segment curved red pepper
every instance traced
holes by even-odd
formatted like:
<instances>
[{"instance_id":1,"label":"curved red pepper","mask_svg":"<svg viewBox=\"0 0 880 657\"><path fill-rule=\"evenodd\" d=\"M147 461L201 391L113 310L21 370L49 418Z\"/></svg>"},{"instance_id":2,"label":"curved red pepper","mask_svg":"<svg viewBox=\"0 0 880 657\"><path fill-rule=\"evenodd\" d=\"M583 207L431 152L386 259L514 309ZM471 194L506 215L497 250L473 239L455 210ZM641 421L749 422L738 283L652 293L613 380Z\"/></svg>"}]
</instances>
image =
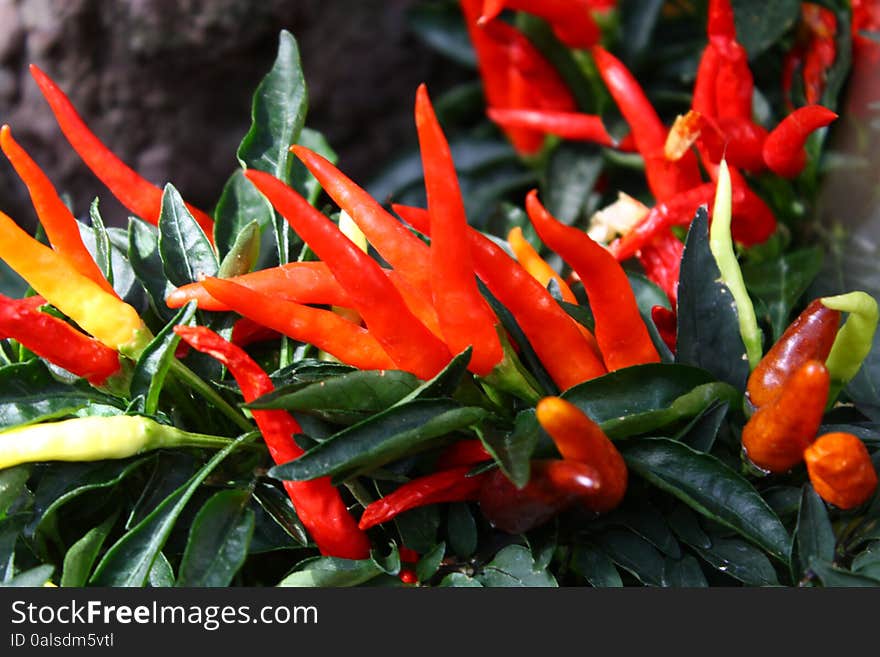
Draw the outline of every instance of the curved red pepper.
<instances>
[{"instance_id":1,"label":"curved red pepper","mask_svg":"<svg viewBox=\"0 0 880 657\"><path fill-rule=\"evenodd\" d=\"M294 190L269 174L248 169L245 174L257 187L328 267L351 298L353 307L361 315L370 331L397 366L424 379L429 379L442 370L451 358L449 350L408 308L402 296L383 272L379 264L345 237L331 221L312 206Z\"/></svg>"},{"instance_id":2,"label":"curved red pepper","mask_svg":"<svg viewBox=\"0 0 880 657\"><path fill-rule=\"evenodd\" d=\"M492 460L492 456L488 453L480 440L476 439L469 440L461 440L445 448L438 458L435 466L437 470L444 470L467 465L471 466L485 461Z\"/></svg>"},{"instance_id":3,"label":"curved red pepper","mask_svg":"<svg viewBox=\"0 0 880 657\"><path fill-rule=\"evenodd\" d=\"M379 343L368 331L333 312L278 299L249 289L225 279L206 278L202 283L210 294L243 316L273 330L300 341L312 344L342 361L361 369L395 369L395 364L382 348Z\"/></svg>"},{"instance_id":4,"label":"curved red pepper","mask_svg":"<svg viewBox=\"0 0 880 657\"><path fill-rule=\"evenodd\" d=\"M94 339L78 331L64 320L39 311L37 306L45 302L39 297L32 297L20 300L12 299L0 294L0 339L7 337L15 339L28 349L52 363L78 376L86 379L94 385L102 385L107 379L120 371L120 364L117 352Z\"/></svg>"},{"instance_id":5,"label":"curved red pepper","mask_svg":"<svg viewBox=\"0 0 880 657\"><path fill-rule=\"evenodd\" d=\"M53 248L66 257L78 272L95 282L109 293L118 296L101 271L84 245L74 216L63 202L49 179L23 148L14 139L7 124L0 128L0 146L28 189L32 202L40 221Z\"/></svg>"},{"instance_id":6,"label":"curved red pepper","mask_svg":"<svg viewBox=\"0 0 880 657\"><path fill-rule=\"evenodd\" d=\"M504 8L530 13L547 21L560 41L571 48L588 48L595 44L601 36L599 28L591 14L591 0L483 0L483 9L478 24L485 24L497 17Z\"/></svg>"},{"instance_id":7,"label":"curved red pepper","mask_svg":"<svg viewBox=\"0 0 880 657\"><path fill-rule=\"evenodd\" d=\"M607 132L601 116L574 112L565 112L528 109L496 108L488 107L487 114L490 119L504 128L525 128L555 135L568 140L588 141L609 147L619 147L619 143Z\"/></svg>"},{"instance_id":8,"label":"curved red pepper","mask_svg":"<svg viewBox=\"0 0 880 657\"><path fill-rule=\"evenodd\" d=\"M294 505L297 515L311 535L323 555L350 559L364 559L369 556L370 546L368 537L358 527L336 488L330 482L329 476L307 481L283 481L284 486ZM212 331L204 327L176 326L174 332L195 349L212 356L226 366L240 387L247 403L275 389L267 374L240 348L228 342ZM299 457L304 452L292 438L303 431L290 414L282 410L253 410L252 413L275 463L286 463Z\"/></svg>"},{"instance_id":9,"label":"curved red pepper","mask_svg":"<svg viewBox=\"0 0 880 657\"><path fill-rule=\"evenodd\" d=\"M810 105L798 109L791 113L770 132L763 146L763 157L768 167L776 174L788 178L796 177L803 169L806 164L806 152L804 148L807 139L812 132L831 123L838 115L827 108L817 105Z\"/></svg>"},{"instance_id":10,"label":"curved red pepper","mask_svg":"<svg viewBox=\"0 0 880 657\"><path fill-rule=\"evenodd\" d=\"M246 317L240 317L233 325L231 337L231 342L240 347L244 347L251 344L275 339L279 338L281 334L274 330L266 327Z\"/></svg>"},{"instance_id":11,"label":"curved red pepper","mask_svg":"<svg viewBox=\"0 0 880 657\"><path fill-rule=\"evenodd\" d=\"M563 390L607 372L604 365L594 352L589 342L580 332L576 323L559 305L540 283L501 248L477 231L469 229L467 233L477 274L493 294L513 315L540 360L556 384ZM430 234L430 224L427 212L421 209L395 205L392 209L423 234Z\"/></svg>"},{"instance_id":12,"label":"curved red pepper","mask_svg":"<svg viewBox=\"0 0 880 657\"><path fill-rule=\"evenodd\" d=\"M575 228L564 225L549 214L537 198L537 191L533 190L528 195L526 201L527 212L541 239L576 271L584 285L595 320L595 336L609 372L633 365L659 361L659 357L639 312L635 297L625 272L611 254L587 235Z\"/></svg>"},{"instance_id":13,"label":"curved red pepper","mask_svg":"<svg viewBox=\"0 0 880 657\"><path fill-rule=\"evenodd\" d=\"M73 148L92 171L109 189L122 204L136 215L153 224L157 224L161 210L162 190L146 180L125 164L105 146L84 122L69 99L53 81L35 65L31 64L30 70L42 93L49 104L61 129ZM213 220L209 215L189 204L185 204L208 238L213 242Z\"/></svg>"},{"instance_id":14,"label":"curved red pepper","mask_svg":"<svg viewBox=\"0 0 880 657\"><path fill-rule=\"evenodd\" d=\"M431 227L431 282L434 304L445 341L454 353L460 353L472 345L473 351L470 366L480 376L488 375L503 358L503 351L496 328L499 321L478 288L466 233L468 225L452 155L445 137L431 105L426 86L422 84L418 88L415 111L415 117L420 147Z\"/></svg>"},{"instance_id":15,"label":"curved red pepper","mask_svg":"<svg viewBox=\"0 0 880 657\"><path fill-rule=\"evenodd\" d=\"M664 307L658 305L652 307L651 313L652 319L662 339L670 351L674 353L676 349L677 333L677 320L675 312Z\"/></svg>"}]
</instances>

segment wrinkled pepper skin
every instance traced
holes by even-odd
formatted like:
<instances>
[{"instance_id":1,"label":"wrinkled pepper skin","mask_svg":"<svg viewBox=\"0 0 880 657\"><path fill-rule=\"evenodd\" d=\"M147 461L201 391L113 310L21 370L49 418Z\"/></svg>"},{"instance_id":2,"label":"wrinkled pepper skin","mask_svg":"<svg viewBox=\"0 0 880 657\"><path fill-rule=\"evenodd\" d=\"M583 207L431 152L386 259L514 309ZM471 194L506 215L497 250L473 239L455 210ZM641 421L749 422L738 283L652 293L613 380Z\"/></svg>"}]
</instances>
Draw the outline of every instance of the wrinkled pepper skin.
<instances>
[{"instance_id":1,"label":"wrinkled pepper skin","mask_svg":"<svg viewBox=\"0 0 880 657\"><path fill-rule=\"evenodd\" d=\"M878 485L878 477L870 456L863 442L852 433L837 432L821 435L804 453L809 478L816 491L822 499L842 509L850 509L860 506L872 496Z\"/></svg>"},{"instance_id":2,"label":"wrinkled pepper skin","mask_svg":"<svg viewBox=\"0 0 880 657\"><path fill-rule=\"evenodd\" d=\"M802 461L804 451L813 441L820 425L829 394L830 380L828 372L823 363L812 359L806 362L790 376L775 399L755 412L746 424L742 433L742 444L748 459L756 466L771 473L784 473Z\"/></svg>"},{"instance_id":3,"label":"wrinkled pepper skin","mask_svg":"<svg viewBox=\"0 0 880 657\"><path fill-rule=\"evenodd\" d=\"M841 312L824 307L820 299L816 299L795 319L760 361L749 377L747 385L747 396L754 406L761 407L771 402L779 393L789 376L807 361L814 360L824 362L830 352L840 323Z\"/></svg>"}]
</instances>

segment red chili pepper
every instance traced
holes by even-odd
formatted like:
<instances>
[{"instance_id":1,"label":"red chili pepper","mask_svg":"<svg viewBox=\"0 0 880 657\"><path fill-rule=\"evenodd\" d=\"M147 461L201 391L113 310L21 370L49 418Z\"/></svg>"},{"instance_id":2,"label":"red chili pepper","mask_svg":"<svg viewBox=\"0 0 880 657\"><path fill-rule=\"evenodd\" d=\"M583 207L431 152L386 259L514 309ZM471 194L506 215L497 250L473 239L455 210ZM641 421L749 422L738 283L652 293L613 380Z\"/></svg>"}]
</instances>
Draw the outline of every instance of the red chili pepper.
<instances>
[{"instance_id":1,"label":"red chili pepper","mask_svg":"<svg viewBox=\"0 0 880 657\"><path fill-rule=\"evenodd\" d=\"M774 399L758 409L745 425L742 434L742 444L749 459L757 466L772 473L784 473L802 461L804 451L812 442L820 425L827 401L830 383L829 374L823 363L816 360L809 360L789 376Z\"/></svg>"},{"instance_id":2,"label":"red chili pepper","mask_svg":"<svg viewBox=\"0 0 880 657\"><path fill-rule=\"evenodd\" d=\"M441 371L451 358L449 350L408 308L403 298L376 262L344 236L332 222L292 189L271 175L249 169L245 174L267 197L273 205L327 266L351 298L353 308L361 315L370 331L397 366L424 379L429 379Z\"/></svg>"},{"instance_id":3,"label":"red chili pepper","mask_svg":"<svg viewBox=\"0 0 880 657\"><path fill-rule=\"evenodd\" d=\"M711 43L704 49L698 67L693 91L691 108L705 117L716 117L717 113L715 93L716 89L715 84L720 64L720 57L715 47Z\"/></svg>"},{"instance_id":4,"label":"red chili pepper","mask_svg":"<svg viewBox=\"0 0 880 657\"><path fill-rule=\"evenodd\" d=\"M560 513L598 493L601 487L599 476L595 468L582 462L555 459L532 461L530 479L525 488L519 489L498 469L489 472L479 492L479 502L481 513L495 527L510 534L520 534L540 526Z\"/></svg>"},{"instance_id":5,"label":"red chili pepper","mask_svg":"<svg viewBox=\"0 0 880 657\"><path fill-rule=\"evenodd\" d=\"M57 193L51 182L45 174L27 153L14 139L7 124L0 128L0 146L27 187L37 214L49 240L55 250L65 256L79 273L91 279L109 293L118 296L104 276L83 243L74 217Z\"/></svg>"},{"instance_id":6,"label":"red chili pepper","mask_svg":"<svg viewBox=\"0 0 880 657\"><path fill-rule=\"evenodd\" d=\"M677 320L675 312L664 307L658 305L652 307L652 319L662 339L668 348L674 353L676 349L677 333Z\"/></svg>"},{"instance_id":7,"label":"red chili pepper","mask_svg":"<svg viewBox=\"0 0 880 657\"><path fill-rule=\"evenodd\" d=\"M559 275L540 255L525 238L520 227L515 227L509 231L507 238L508 243L515 256L518 263L542 285L546 287L554 280L559 287L560 293L563 300L569 303L578 304L577 299L569 286Z\"/></svg>"},{"instance_id":8,"label":"red chili pepper","mask_svg":"<svg viewBox=\"0 0 880 657\"><path fill-rule=\"evenodd\" d=\"M399 555L402 562L407 563L417 563L420 557L419 553L405 546L399 546Z\"/></svg>"},{"instance_id":9,"label":"red chili pepper","mask_svg":"<svg viewBox=\"0 0 880 657\"><path fill-rule=\"evenodd\" d=\"M103 384L107 379L120 371L119 357L116 351L85 335L60 318L41 312L36 307L43 301L39 296L18 300L0 295L0 338L8 337L16 340L28 349L52 363L98 386Z\"/></svg>"},{"instance_id":10,"label":"red chili pepper","mask_svg":"<svg viewBox=\"0 0 880 657\"><path fill-rule=\"evenodd\" d=\"M154 225L158 223L161 208L162 190L146 180L125 164L105 146L84 122L69 99L51 79L35 65L31 63L30 70L42 93L49 104L61 129L73 148L91 170L123 205L135 214ZM187 208L204 231L209 240L213 241L213 220L209 215L187 203Z\"/></svg>"},{"instance_id":11,"label":"red chili pepper","mask_svg":"<svg viewBox=\"0 0 880 657\"><path fill-rule=\"evenodd\" d=\"M707 32L710 39L720 39L725 41L736 40L736 28L733 9L730 0L710 0L708 10L708 17Z\"/></svg>"},{"instance_id":12,"label":"red chili pepper","mask_svg":"<svg viewBox=\"0 0 880 657\"><path fill-rule=\"evenodd\" d=\"M677 291L679 280L680 266L684 248L684 244L672 232L667 230L659 234L655 239L640 250L638 257L647 277L661 288L666 294L673 306L677 304Z\"/></svg>"},{"instance_id":13,"label":"red chili pepper","mask_svg":"<svg viewBox=\"0 0 880 657\"><path fill-rule=\"evenodd\" d=\"M467 233L477 274L493 294L512 314L554 382L563 390L608 372L593 350L590 344L580 332L576 323L559 305L544 287L502 249L477 231L470 229ZM430 225L426 210L394 205L393 210L422 233L430 234Z\"/></svg>"},{"instance_id":14,"label":"red chili pepper","mask_svg":"<svg viewBox=\"0 0 880 657\"><path fill-rule=\"evenodd\" d=\"M788 178L796 177L803 169L806 164L806 152L804 148L807 139L812 132L831 123L838 115L827 108L817 105L810 105L798 109L791 113L770 132L763 146L763 157L768 167L776 174Z\"/></svg>"},{"instance_id":15,"label":"red chili pepper","mask_svg":"<svg viewBox=\"0 0 880 657\"><path fill-rule=\"evenodd\" d=\"M609 372L633 365L659 361L659 357L639 313L634 294L624 271L619 264L607 250L578 229L564 225L549 214L537 198L537 191L533 190L528 195L526 201L527 212L541 239L576 271L584 285L595 320L595 336Z\"/></svg>"},{"instance_id":16,"label":"red chili pepper","mask_svg":"<svg viewBox=\"0 0 880 657\"><path fill-rule=\"evenodd\" d=\"M283 481L284 486L293 503L299 518L308 530L323 555L350 559L363 559L369 556L370 546L369 539L358 527L338 491L331 483L328 476L307 481ZM206 327L177 326L173 331L196 350L210 355L227 367L240 387L247 403L275 389L267 374L240 348L228 342ZM286 463L299 457L304 452L292 438L303 431L290 414L282 410L253 410L252 413L275 463Z\"/></svg>"},{"instance_id":17,"label":"red chili pepper","mask_svg":"<svg viewBox=\"0 0 880 657\"><path fill-rule=\"evenodd\" d=\"M462 466L471 466L485 461L492 460L492 456L486 450L480 440L476 439L470 440L461 440L448 446L440 455L435 465L436 470L445 470Z\"/></svg>"},{"instance_id":18,"label":"red chili pepper","mask_svg":"<svg viewBox=\"0 0 880 657\"><path fill-rule=\"evenodd\" d=\"M377 340L366 330L331 311L319 309L272 297L236 284L227 279L206 278L202 283L207 291L236 312L257 323L300 341L312 344L342 361L362 369L395 369L395 364L382 348Z\"/></svg>"},{"instance_id":19,"label":"red chili pepper","mask_svg":"<svg viewBox=\"0 0 880 657\"><path fill-rule=\"evenodd\" d=\"M620 453L602 429L597 424L575 405L558 397L545 397L537 404L536 413L538 421L551 437L563 458L568 461L575 461L589 465L595 469L598 482L598 489L583 493L579 499L585 507L596 512L605 512L616 508L622 500L627 487L628 475L626 465Z\"/></svg>"},{"instance_id":20,"label":"red chili pepper","mask_svg":"<svg viewBox=\"0 0 880 657\"><path fill-rule=\"evenodd\" d=\"M588 48L595 44L601 36L599 28L591 14L591 0L483 0L483 11L477 23L483 25L496 18L504 8L526 12L542 18L548 22L559 40L570 48Z\"/></svg>"},{"instance_id":21,"label":"red chili pepper","mask_svg":"<svg viewBox=\"0 0 880 657\"><path fill-rule=\"evenodd\" d=\"M281 334L273 329L270 329L246 317L242 317L233 324L231 338L231 342L240 347L244 347L251 344L275 339L279 338Z\"/></svg>"},{"instance_id":22,"label":"red chili pepper","mask_svg":"<svg viewBox=\"0 0 880 657\"><path fill-rule=\"evenodd\" d=\"M406 568L400 570L399 577L400 581L405 584L414 584L418 583L418 578L416 572L412 569Z\"/></svg>"},{"instance_id":23,"label":"red chili pepper","mask_svg":"<svg viewBox=\"0 0 880 657\"><path fill-rule=\"evenodd\" d=\"M809 43L804 50L803 69L804 90L807 103L811 105L817 104L820 100L825 87L827 71L833 64L837 55L835 37L837 30L837 22L835 14L830 10L813 3L804 3L801 8L802 18L810 33Z\"/></svg>"},{"instance_id":24,"label":"red chili pepper","mask_svg":"<svg viewBox=\"0 0 880 657\"><path fill-rule=\"evenodd\" d=\"M871 457L862 441L851 433L838 432L821 435L804 453L808 473L811 483L822 499L842 509L851 509L861 505L872 496L878 485L878 478Z\"/></svg>"},{"instance_id":25,"label":"red chili pepper","mask_svg":"<svg viewBox=\"0 0 880 657\"><path fill-rule=\"evenodd\" d=\"M524 109L498 108L489 107L486 112L490 119L504 128L526 128L558 136L564 139L593 142L606 147L618 147L619 143L608 133L600 116L582 113Z\"/></svg>"},{"instance_id":26,"label":"red chili pepper","mask_svg":"<svg viewBox=\"0 0 880 657\"><path fill-rule=\"evenodd\" d=\"M459 353L472 345L473 351L470 366L480 376L488 375L503 358L503 351L496 328L499 321L478 288L466 233L468 225L454 164L448 144L431 105L426 88L424 84L418 87L415 113L431 226L431 282L434 304L445 341L454 353Z\"/></svg>"},{"instance_id":27,"label":"red chili pepper","mask_svg":"<svg viewBox=\"0 0 880 657\"><path fill-rule=\"evenodd\" d=\"M750 189L744 177L733 167L728 167L732 188L732 213L734 218L731 227L734 240L746 246L762 243L768 239L776 230L776 220L772 211L762 198ZM713 180L717 180L717 169L712 169Z\"/></svg>"},{"instance_id":28,"label":"red chili pepper","mask_svg":"<svg viewBox=\"0 0 880 657\"><path fill-rule=\"evenodd\" d=\"M355 222L380 255L415 288L427 298L431 296L430 257L428 246L407 229L363 189L355 183L324 157L302 146L294 145L291 149L315 177L327 193Z\"/></svg>"},{"instance_id":29,"label":"red chili pepper","mask_svg":"<svg viewBox=\"0 0 880 657\"><path fill-rule=\"evenodd\" d=\"M438 503L475 500L486 474L467 476L473 466L468 465L438 472L409 481L384 497L368 505L361 516L359 527L364 530L388 521L400 514L414 508Z\"/></svg>"},{"instance_id":30,"label":"red chili pepper","mask_svg":"<svg viewBox=\"0 0 880 657\"><path fill-rule=\"evenodd\" d=\"M841 317L840 311L829 309L816 299L791 323L780 337L768 351L750 375L747 386L747 394L750 401L758 408L770 402L777 396L789 377L806 362L812 360L824 362L830 352L837 333Z\"/></svg>"}]
</instances>

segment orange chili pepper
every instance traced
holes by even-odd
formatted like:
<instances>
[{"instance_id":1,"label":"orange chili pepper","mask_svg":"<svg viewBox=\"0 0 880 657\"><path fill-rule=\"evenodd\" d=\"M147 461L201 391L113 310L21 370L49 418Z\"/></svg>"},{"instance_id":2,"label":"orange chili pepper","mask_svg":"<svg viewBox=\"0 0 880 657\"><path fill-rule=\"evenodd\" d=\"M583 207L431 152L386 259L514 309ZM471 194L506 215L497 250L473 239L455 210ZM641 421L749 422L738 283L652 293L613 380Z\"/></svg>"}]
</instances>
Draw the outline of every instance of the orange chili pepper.
<instances>
[{"instance_id":1,"label":"orange chili pepper","mask_svg":"<svg viewBox=\"0 0 880 657\"><path fill-rule=\"evenodd\" d=\"M816 491L822 499L842 509L849 509L859 506L872 496L878 485L878 477L870 456L863 442L852 433L836 432L822 435L803 452L810 480Z\"/></svg>"}]
</instances>

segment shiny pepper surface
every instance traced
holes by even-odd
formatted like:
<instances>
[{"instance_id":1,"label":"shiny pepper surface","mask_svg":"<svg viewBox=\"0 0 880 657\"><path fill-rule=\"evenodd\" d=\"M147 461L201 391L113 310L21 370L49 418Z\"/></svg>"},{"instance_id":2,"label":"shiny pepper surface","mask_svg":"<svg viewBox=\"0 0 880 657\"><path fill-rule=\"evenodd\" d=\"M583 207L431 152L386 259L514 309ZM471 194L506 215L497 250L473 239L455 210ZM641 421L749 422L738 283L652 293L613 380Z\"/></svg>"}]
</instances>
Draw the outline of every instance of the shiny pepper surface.
<instances>
[{"instance_id":1,"label":"shiny pepper surface","mask_svg":"<svg viewBox=\"0 0 880 657\"><path fill-rule=\"evenodd\" d=\"M826 434L820 437L805 451L804 456L811 483L822 499L842 509L850 509L858 506L868 500L877 488L878 477L869 454L862 441L853 434L840 432Z\"/></svg>"}]
</instances>

